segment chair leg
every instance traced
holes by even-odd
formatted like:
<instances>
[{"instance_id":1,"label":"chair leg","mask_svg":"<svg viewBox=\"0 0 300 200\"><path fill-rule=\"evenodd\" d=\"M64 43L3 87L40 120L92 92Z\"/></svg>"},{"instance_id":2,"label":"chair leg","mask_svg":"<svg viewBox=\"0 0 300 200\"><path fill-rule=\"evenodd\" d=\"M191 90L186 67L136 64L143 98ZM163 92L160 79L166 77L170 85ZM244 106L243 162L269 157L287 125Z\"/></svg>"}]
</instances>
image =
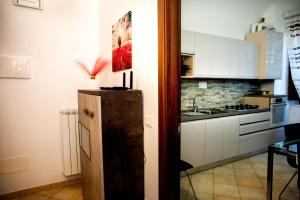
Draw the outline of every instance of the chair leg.
<instances>
[{"instance_id":1,"label":"chair leg","mask_svg":"<svg viewBox=\"0 0 300 200\"><path fill-rule=\"evenodd\" d=\"M293 179L297 173L297 170L292 176L290 179L284 187L280 194L279 195L279 200L281 200L281 197L284 192L289 185L290 183Z\"/></svg>"},{"instance_id":2,"label":"chair leg","mask_svg":"<svg viewBox=\"0 0 300 200\"><path fill-rule=\"evenodd\" d=\"M195 198L195 200L198 200L193 186L192 183L192 182L190 178L190 176L187 171L184 172L187 174L188 180L190 184L191 188Z\"/></svg>"}]
</instances>

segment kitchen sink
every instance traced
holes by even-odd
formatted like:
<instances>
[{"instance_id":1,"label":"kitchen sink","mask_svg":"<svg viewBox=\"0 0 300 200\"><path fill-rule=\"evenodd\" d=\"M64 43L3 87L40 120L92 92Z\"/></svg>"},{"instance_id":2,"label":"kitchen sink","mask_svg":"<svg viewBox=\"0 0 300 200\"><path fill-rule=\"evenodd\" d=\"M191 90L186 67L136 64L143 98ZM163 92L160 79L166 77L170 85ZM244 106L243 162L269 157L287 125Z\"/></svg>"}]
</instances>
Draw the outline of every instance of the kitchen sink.
<instances>
[{"instance_id":1,"label":"kitchen sink","mask_svg":"<svg viewBox=\"0 0 300 200\"><path fill-rule=\"evenodd\" d=\"M212 108L208 109L200 109L196 111L198 112L208 114L213 114L226 113L227 111L222 109L216 108Z\"/></svg>"},{"instance_id":2,"label":"kitchen sink","mask_svg":"<svg viewBox=\"0 0 300 200\"><path fill-rule=\"evenodd\" d=\"M209 115L214 114L226 113L228 111L221 109L215 108L212 108L208 109L199 109L196 111L182 112L182 115L193 116Z\"/></svg>"},{"instance_id":3,"label":"kitchen sink","mask_svg":"<svg viewBox=\"0 0 300 200\"><path fill-rule=\"evenodd\" d=\"M195 116L206 115L206 113L196 112L191 112L193 111L189 112L183 112L180 114L190 116Z\"/></svg>"}]
</instances>

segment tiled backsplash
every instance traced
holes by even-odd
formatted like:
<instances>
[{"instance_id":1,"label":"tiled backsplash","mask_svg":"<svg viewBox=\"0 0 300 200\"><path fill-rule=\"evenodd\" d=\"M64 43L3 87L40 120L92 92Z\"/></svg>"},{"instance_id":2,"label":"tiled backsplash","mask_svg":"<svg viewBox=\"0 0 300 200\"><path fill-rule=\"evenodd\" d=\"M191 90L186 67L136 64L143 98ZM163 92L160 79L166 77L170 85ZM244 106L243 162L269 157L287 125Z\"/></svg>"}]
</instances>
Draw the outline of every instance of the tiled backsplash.
<instances>
[{"instance_id":1,"label":"tiled backsplash","mask_svg":"<svg viewBox=\"0 0 300 200\"><path fill-rule=\"evenodd\" d=\"M204 98L198 97L196 99L196 105L200 108L204 108L213 107L217 108L232 104L240 104L244 102L244 95L248 93L249 90L259 90L260 85L257 81L245 80L230 80L212 79L214 80L208 79L209 80L204 79L198 80L200 79L181 79L181 110L191 110L193 102L193 98L198 94ZM207 89L198 88L199 82L203 82L203 81L207 82Z\"/></svg>"}]
</instances>

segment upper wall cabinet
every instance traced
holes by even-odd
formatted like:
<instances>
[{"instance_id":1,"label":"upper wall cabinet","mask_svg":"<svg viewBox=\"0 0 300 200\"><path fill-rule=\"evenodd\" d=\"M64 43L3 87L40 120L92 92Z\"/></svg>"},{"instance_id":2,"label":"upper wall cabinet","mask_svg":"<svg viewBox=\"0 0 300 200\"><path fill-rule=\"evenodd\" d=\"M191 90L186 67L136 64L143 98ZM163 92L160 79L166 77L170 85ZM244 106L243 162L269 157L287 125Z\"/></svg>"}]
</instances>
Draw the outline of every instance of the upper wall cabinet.
<instances>
[{"instance_id":1,"label":"upper wall cabinet","mask_svg":"<svg viewBox=\"0 0 300 200\"><path fill-rule=\"evenodd\" d=\"M185 30L181 30L181 53L186 54L194 54L195 52L195 43L194 32Z\"/></svg>"},{"instance_id":2,"label":"upper wall cabinet","mask_svg":"<svg viewBox=\"0 0 300 200\"><path fill-rule=\"evenodd\" d=\"M241 78L258 79L259 77L259 46L257 43L249 41L230 39L230 77L233 78Z\"/></svg>"},{"instance_id":3,"label":"upper wall cabinet","mask_svg":"<svg viewBox=\"0 0 300 200\"><path fill-rule=\"evenodd\" d=\"M256 79L259 75L258 67L259 63L259 46L254 42L226 38L207 34L199 33L195 33L195 77L214 78L251 78Z\"/></svg>"},{"instance_id":4,"label":"upper wall cabinet","mask_svg":"<svg viewBox=\"0 0 300 200\"><path fill-rule=\"evenodd\" d=\"M199 33L195 33L195 76L197 77L228 78L230 72L229 65L229 41L225 38L207 34Z\"/></svg>"},{"instance_id":5,"label":"upper wall cabinet","mask_svg":"<svg viewBox=\"0 0 300 200\"><path fill-rule=\"evenodd\" d=\"M283 34L278 32L272 31L262 31L260 32L252 33L246 35L246 40L254 41L258 43L260 46L259 52L260 58L259 63L260 67L260 71L259 78L262 79L281 79L282 77L282 68L283 46Z\"/></svg>"}]
</instances>

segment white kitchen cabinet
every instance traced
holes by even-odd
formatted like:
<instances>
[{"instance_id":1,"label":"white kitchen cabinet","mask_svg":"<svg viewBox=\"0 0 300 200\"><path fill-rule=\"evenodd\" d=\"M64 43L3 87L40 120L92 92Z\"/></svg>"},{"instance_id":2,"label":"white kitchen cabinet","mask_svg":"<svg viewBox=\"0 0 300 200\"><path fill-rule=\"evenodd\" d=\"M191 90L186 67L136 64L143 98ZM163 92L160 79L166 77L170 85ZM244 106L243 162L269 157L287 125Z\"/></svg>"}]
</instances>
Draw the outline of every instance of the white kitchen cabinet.
<instances>
[{"instance_id":1,"label":"white kitchen cabinet","mask_svg":"<svg viewBox=\"0 0 300 200\"><path fill-rule=\"evenodd\" d=\"M255 113L243 115L240 116L240 123L241 125L246 124L247 124L263 121L270 120L270 112L261 112L259 113Z\"/></svg>"},{"instance_id":2,"label":"white kitchen cabinet","mask_svg":"<svg viewBox=\"0 0 300 200\"><path fill-rule=\"evenodd\" d=\"M206 120L206 125L205 144L205 148L204 163L206 164L218 161L222 159L222 155L223 137L223 129L222 122L223 122L222 118L217 118L213 119L210 119Z\"/></svg>"},{"instance_id":3,"label":"white kitchen cabinet","mask_svg":"<svg viewBox=\"0 0 300 200\"><path fill-rule=\"evenodd\" d=\"M260 46L259 55L260 53L259 67L260 65L260 74L259 78L262 79L281 79L282 75L282 69L283 47L283 34L278 32L272 31L261 31L259 32L252 33L246 35L246 40L253 41L257 42Z\"/></svg>"},{"instance_id":4,"label":"white kitchen cabinet","mask_svg":"<svg viewBox=\"0 0 300 200\"><path fill-rule=\"evenodd\" d=\"M194 32L185 30L182 29L181 32L181 53L188 54L194 54L195 52L195 39Z\"/></svg>"},{"instance_id":5,"label":"white kitchen cabinet","mask_svg":"<svg viewBox=\"0 0 300 200\"><path fill-rule=\"evenodd\" d=\"M222 122L223 130L223 135L222 154L222 159L224 159L236 156L238 155L239 137L239 116L234 116L230 117L224 117Z\"/></svg>"},{"instance_id":6,"label":"white kitchen cabinet","mask_svg":"<svg viewBox=\"0 0 300 200\"><path fill-rule=\"evenodd\" d=\"M239 116L234 116L230 117L227 117L211 119L206 120L206 124L205 145L205 154L204 158L205 162L203 163L207 164L225 159L236 156L238 155L239 135Z\"/></svg>"},{"instance_id":7,"label":"white kitchen cabinet","mask_svg":"<svg viewBox=\"0 0 300 200\"><path fill-rule=\"evenodd\" d=\"M270 121L261 121L263 122L258 122L244 125L240 126L240 135L243 135L251 133L256 132L263 130L269 129L270 127Z\"/></svg>"},{"instance_id":8,"label":"white kitchen cabinet","mask_svg":"<svg viewBox=\"0 0 300 200\"><path fill-rule=\"evenodd\" d=\"M225 38L217 36L201 33L195 33L195 77L222 78L228 78L230 70L229 69L229 40Z\"/></svg>"},{"instance_id":9,"label":"white kitchen cabinet","mask_svg":"<svg viewBox=\"0 0 300 200\"><path fill-rule=\"evenodd\" d=\"M240 155L252 152L263 148L266 147L266 142L269 134L269 130L265 131L264 131L246 135L240 136L239 147L239 153Z\"/></svg>"},{"instance_id":10,"label":"white kitchen cabinet","mask_svg":"<svg viewBox=\"0 0 300 200\"><path fill-rule=\"evenodd\" d=\"M191 164L195 167L200 166L204 164L204 153L205 131L205 120L197 120L199 121L182 122L181 125L181 160L185 161Z\"/></svg>"},{"instance_id":11,"label":"white kitchen cabinet","mask_svg":"<svg viewBox=\"0 0 300 200\"><path fill-rule=\"evenodd\" d=\"M238 40L234 39L229 39L230 41L230 62L229 60L230 66L230 77L233 78L248 78L255 79L259 78L259 46L257 43L249 41Z\"/></svg>"},{"instance_id":12,"label":"white kitchen cabinet","mask_svg":"<svg viewBox=\"0 0 300 200\"><path fill-rule=\"evenodd\" d=\"M240 136L239 149L239 155L240 155L256 151L262 149L267 148L270 144L284 140L284 131L283 126L279 128L271 129L263 131L258 132L251 134Z\"/></svg>"},{"instance_id":13,"label":"white kitchen cabinet","mask_svg":"<svg viewBox=\"0 0 300 200\"><path fill-rule=\"evenodd\" d=\"M227 38L201 33L195 33L195 77L222 78L250 78L254 79L259 77L259 45L254 42Z\"/></svg>"}]
</instances>

